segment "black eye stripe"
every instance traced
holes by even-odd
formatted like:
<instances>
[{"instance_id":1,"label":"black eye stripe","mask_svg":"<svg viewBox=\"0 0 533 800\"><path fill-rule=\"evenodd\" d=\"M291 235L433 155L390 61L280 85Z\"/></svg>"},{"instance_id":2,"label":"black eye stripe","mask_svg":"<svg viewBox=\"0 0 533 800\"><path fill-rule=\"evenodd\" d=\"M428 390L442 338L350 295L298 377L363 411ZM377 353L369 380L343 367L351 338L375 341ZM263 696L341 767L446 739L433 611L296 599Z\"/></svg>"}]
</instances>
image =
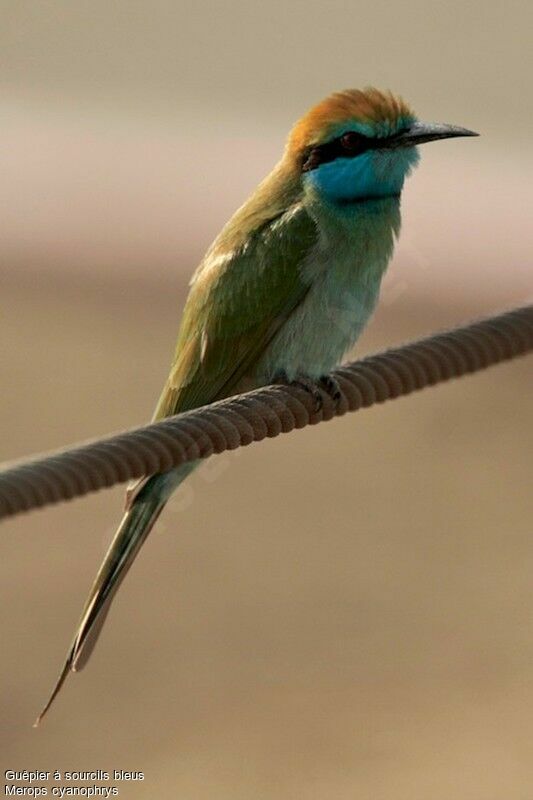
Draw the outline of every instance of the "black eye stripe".
<instances>
[{"instance_id":1,"label":"black eye stripe","mask_svg":"<svg viewBox=\"0 0 533 800\"><path fill-rule=\"evenodd\" d=\"M302 170L304 172L310 171L316 168L320 165L334 160L340 157L351 158L356 157L367 150L372 148L374 144L374 140L356 132L349 131L329 142L310 148L304 155Z\"/></svg>"}]
</instances>

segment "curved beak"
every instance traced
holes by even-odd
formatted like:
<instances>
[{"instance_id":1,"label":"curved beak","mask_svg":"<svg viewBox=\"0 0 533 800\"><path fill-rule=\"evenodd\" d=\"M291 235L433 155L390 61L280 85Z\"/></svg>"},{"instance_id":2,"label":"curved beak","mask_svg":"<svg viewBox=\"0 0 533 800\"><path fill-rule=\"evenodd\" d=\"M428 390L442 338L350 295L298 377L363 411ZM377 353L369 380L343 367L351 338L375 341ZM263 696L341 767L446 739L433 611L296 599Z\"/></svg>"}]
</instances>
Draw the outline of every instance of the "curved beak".
<instances>
[{"instance_id":1,"label":"curved beak","mask_svg":"<svg viewBox=\"0 0 533 800\"><path fill-rule=\"evenodd\" d=\"M474 137L480 134L462 127L440 123L426 123L416 121L409 126L409 128L381 141L378 147L390 149L416 146L423 143L436 140L459 137Z\"/></svg>"}]
</instances>

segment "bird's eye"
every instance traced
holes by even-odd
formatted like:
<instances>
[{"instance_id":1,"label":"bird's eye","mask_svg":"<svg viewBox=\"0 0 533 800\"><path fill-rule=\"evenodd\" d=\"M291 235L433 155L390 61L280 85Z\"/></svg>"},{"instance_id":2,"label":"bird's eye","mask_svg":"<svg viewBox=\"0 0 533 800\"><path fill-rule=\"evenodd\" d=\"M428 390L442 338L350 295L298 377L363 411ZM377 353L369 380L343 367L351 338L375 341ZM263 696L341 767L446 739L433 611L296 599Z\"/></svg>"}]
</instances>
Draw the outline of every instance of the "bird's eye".
<instances>
[{"instance_id":1,"label":"bird's eye","mask_svg":"<svg viewBox=\"0 0 533 800\"><path fill-rule=\"evenodd\" d=\"M340 142L342 147L346 152L353 153L365 149L365 137L362 135L354 131L348 131L340 137Z\"/></svg>"}]
</instances>

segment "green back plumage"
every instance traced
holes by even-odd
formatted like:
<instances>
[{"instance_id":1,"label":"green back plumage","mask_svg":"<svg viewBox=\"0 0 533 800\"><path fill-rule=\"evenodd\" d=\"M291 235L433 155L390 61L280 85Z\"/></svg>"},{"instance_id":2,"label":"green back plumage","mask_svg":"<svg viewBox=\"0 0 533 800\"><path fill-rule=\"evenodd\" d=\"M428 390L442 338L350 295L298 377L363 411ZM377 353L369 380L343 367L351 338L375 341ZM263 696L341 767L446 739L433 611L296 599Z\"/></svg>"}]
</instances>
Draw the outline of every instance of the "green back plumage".
<instances>
[{"instance_id":1,"label":"green back plumage","mask_svg":"<svg viewBox=\"0 0 533 800\"><path fill-rule=\"evenodd\" d=\"M302 278L300 267L317 240L315 223L299 203L267 220L255 220L252 216L255 197L236 214L242 218L248 215L249 224L256 224L256 229L244 236L241 228L239 238L231 235L232 222L224 229L195 274L183 315L172 368L155 413L156 419L193 408L229 395L293 310L304 298L309 286Z\"/></svg>"}]
</instances>

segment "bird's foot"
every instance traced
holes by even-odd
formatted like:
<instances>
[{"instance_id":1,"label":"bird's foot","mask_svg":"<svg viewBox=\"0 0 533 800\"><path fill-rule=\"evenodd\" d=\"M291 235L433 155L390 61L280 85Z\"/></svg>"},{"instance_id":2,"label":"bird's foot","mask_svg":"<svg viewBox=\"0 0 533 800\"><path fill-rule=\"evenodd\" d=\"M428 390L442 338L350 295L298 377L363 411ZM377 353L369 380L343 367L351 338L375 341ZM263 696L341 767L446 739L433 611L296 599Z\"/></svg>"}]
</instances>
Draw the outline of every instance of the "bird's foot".
<instances>
[{"instance_id":1,"label":"bird's foot","mask_svg":"<svg viewBox=\"0 0 533 800\"><path fill-rule=\"evenodd\" d=\"M340 400L342 395L339 383L335 378L328 374L328 375L323 376L319 379L318 384L332 399L336 403Z\"/></svg>"},{"instance_id":2,"label":"bird's foot","mask_svg":"<svg viewBox=\"0 0 533 800\"><path fill-rule=\"evenodd\" d=\"M288 381L286 374L281 374L275 382L285 383L302 389L312 396L314 403L314 412L318 413L322 410L324 401L322 392L325 392L336 403L341 399L341 391L337 380L329 375L322 376L316 381L304 375L299 375L292 381Z\"/></svg>"},{"instance_id":3,"label":"bird's foot","mask_svg":"<svg viewBox=\"0 0 533 800\"><path fill-rule=\"evenodd\" d=\"M323 406L323 398L320 389L320 384L305 376L299 376L291 382L292 385L302 389L312 396L314 403L314 412L317 413L321 411Z\"/></svg>"}]
</instances>

